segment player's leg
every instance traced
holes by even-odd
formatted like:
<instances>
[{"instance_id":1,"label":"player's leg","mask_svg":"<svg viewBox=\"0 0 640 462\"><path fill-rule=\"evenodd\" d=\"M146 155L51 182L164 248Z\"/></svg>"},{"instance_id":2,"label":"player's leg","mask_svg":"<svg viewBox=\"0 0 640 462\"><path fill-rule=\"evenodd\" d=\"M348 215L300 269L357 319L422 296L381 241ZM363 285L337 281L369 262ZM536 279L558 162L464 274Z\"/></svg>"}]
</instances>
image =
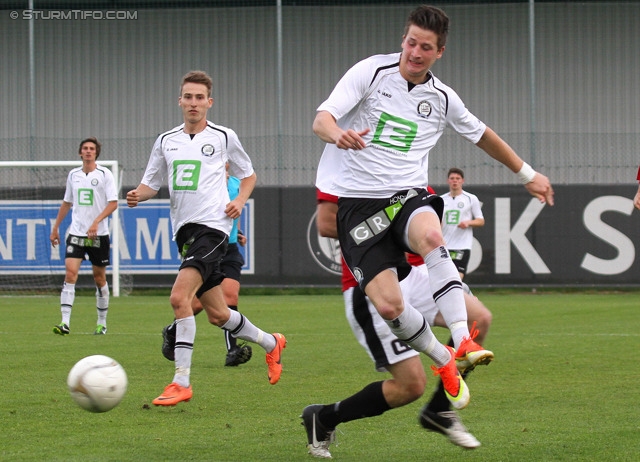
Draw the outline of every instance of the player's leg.
<instances>
[{"instance_id":1,"label":"player's leg","mask_svg":"<svg viewBox=\"0 0 640 462\"><path fill-rule=\"evenodd\" d=\"M364 290L380 316L384 319L393 333L400 339L404 341L417 351L424 352L431 357L437 365L441 366L449 362L450 355L447 349L437 341L424 317L410 305L404 303L403 298L395 268L381 271L365 286Z\"/></svg>"},{"instance_id":2,"label":"player's leg","mask_svg":"<svg viewBox=\"0 0 640 462\"><path fill-rule=\"evenodd\" d=\"M468 389L455 368L455 354L452 349L443 345L437 340L424 316L410 304L404 302L396 274L393 270L384 270L373 278L365 287L365 292L380 315L385 321L393 334L416 350L429 356L435 363L435 372L440 375L448 386L447 391L453 403L459 410L468 405L469 397ZM401 309L397 309L398 303Z\"/></svg>"},{"instance_id":3,"label":"player's leg","mask_svg":"<svg viewBox=\"0 0 640 462\"><path fill-rule=\"evenodd\" d=\"M97 324L94 334L99 335L107 334L107 315L109 304L109 289L106 276L106 268L110 263L110 239L108 235L99 236L99 247L90 246L85 248L87 254L92 264L93 274L96 290Z\"/></svg>"},{"instance_id":4,"label":"player's leg","mask_svg":"<svg viewBox=\"0 0 640 462\"><path fill-rule=\"evenodd\" d=\"M379 415L390 409L402 406L414 401L423 394L426 383L426 376L418 353L399 340L392 332L358 287L352 287L344 291L345 313L350 326L359 343L363 346L379 371L390 371L393 378L371 383L353 395L338 402L326 405L315 404L305 407L301 416L307 435L309 453L317 457L330 458L329 446L333 441L336 425L350 421Z\"/></svg>"},{"instance_id":5,"label":"player's leg","mask_svg":"<svg viewBox=\"0 0 640 462\"><path fill-rule=\"evenodd\" d=\"M445 394L443 385L440 381L429 401L423 408L419 416L419 421L425 429L443 434L454 444L471 449L477 447L481 444L466 428L455 411L451 410L450 404ZM465 292L465 302L471 332L475 331L477 326L477 339L479 343L484 343L492 318L492 314L478 298ZM442 327L447 326L440 312L434 318L434 325ZM472 368L462 372L462 376L466 379Z\"/></svg>"},{"instance_id":6,"label":"player's leg","mask_svg":"<svg viewBox=\"0 0 640 462\"><path fill-rule=\"evenodd\" d=\"M406 242L409 247L423 256L429 275L429 280L434 299L449 328L454 343L457 361L470 362L474 365L488 363L493 359L493 352L484 349L474 341L474 336L470 333L467 323L467 316L463 294L464 290L457 269L444 245L440 224L439 217L431 206L425 206L414 210L409 217L405 231Z\"/></svg>"},{"instance_id":7,"label":"player's leg","mask_svg":"<svg viewBox=\"0 0 640 462\"><path fill-rule=\"evenodd\" d=\"M250 342L259 344L266 351L266 360L269 371L269 381L272 385L277 383L282 372L281 353L286 346L286 339L281 333L270 334L260 329L241 313L229 309L224 299L222 288L218 285L206 291L200 296L200 300L207 314L209 322L228 331L237 338Z\"/></svg>"},{"instance_id":8,"label":"player's leg","mask_svg":"<svg viewBox=\"0 0 640 462\"><path fill-rule=\"evenodd\" d=\"M488 333L492 322L492 313L476 296L471 293L465 293L465 304L467 309L469 328L472 331L474 323L478 333L475 338L478 344L483 344Z\"/></svg>"},{"instance_id":9,"label":"player's leg","mask_svg":"<svg viewBox=\"0 0 640 462\"><path fill-rule=\"evenodd\" d=\"M65 257L65 277L60 297L60 302L61 322L53 327L53 332L60 335L66 335L70 333L70 319L75 297L75 285L77 281L79 271L82 261L82 257ZM67 249L69 249L69 245L67 245Z\"/></svg>"},{"instance_id":10,"label":"player's leg","mask_svg":"<svg viewBox=\"0 0 640 462\"><path fill-rule=\"evenodd\" d=\"M338 214L338 224L341 247L345 260L361 286L379 313L396 337L405 342L417 351L427 354L436 364L435 372L443 377L452 401L457 408L462 409L469 403L469 393L466 385L455 368L455 353L437 340L423 316L411 306L404 303L397 276L397 266L405 261L404 251L395 233L401 234L406 222L399 221L385 232L373 238L369 237L356 242L354 236L362 227L362 221L378 214L381 206L388 206L388 201L351 199L347 200L340 199Z\"/></svg>"},{"instance_id":11,"label":"player's leg","mask_svg":"<svg viewBox=\"0 0 640 462\"><path fill-rule=\"evenodd\" d=\"M391 409L403 406L418 399L423 393L426 382L426 378L422 364L418 355L387 367L394 377L383 381L372 382L356 393L342 400L326 405L316 404L305 407L301 415L303 425L307 433L307 443L308 452L317 457L330 458L329 446L334 441L335 429L339 424L360 419L378 416Z\"/></svg>"},{"instance_id":12,"label":"player's leg","mask_svg":"<svg viewBox=\"0 0 640 462\"><path fill-rule=\"evenodd\" d=\"M225 276L221 284L223 295L225 302L229 308L234 311L238 311L241 272L244 261L237 244L230 244L224 257L221 263L221 269ZM250 360L252 355L252 350L251 346L244 343L238 345L237 339L228 330L224 330L225 342L227 353L225 359L225 366L237 366Z\"/></svg>"},{"instance_id":13,"label":"player's leg","mask_svg":"<svg viewBox=\"0 0 640 462\"><path fill-rule=\"evenodd\" d=\"M221 286L225 302L229 308L234 311L238 311L238 295L240 287L239 281L227 277L222 281ZM225 331L225 341L228 353L231 349L237 349L237 342L236 338L230 335L228 331Z\"/></svg>"},{"instance_id":14,"label":"player's leg","mask_svg":"<svg viewBox=\"0 0 640 462\"><path fill-rule=\"evenodd\" d=\"M191 305L192 300L197 290L202 284L202 277L200 271L193 267L188 266L180 269L173 286L170 296L170 302L174 312L176 331L176 339L174 351L175 363L175 370L173 379L160 396L153 400L154 405L172 406L183 401L189 401L192 396L192 389L190 381L190 373L193 348L196 332L196 324Z\"/></svg>"},{"instance_id":15,"label":"player's leg","mask_svg":"<svg viewBox=\"0 0 640 462\"><path fill-rule=\"evenodd\" d=\"M469 335L461 281L457 269L444 245L439 217L434 209L430 206L425 206L413 211L408 219L405 231L406 244L416 253L423 256L429 275L429 284L436 304L446 320L454 340L456 350L464 338Z\"/></svg>"},{"instance_id":16,"label":"player's leg","mask_svg":"<svg viewBox=\"0 0 640 462\"><path fill-rule=\"evenodd\" d=\"M106 276L106 266L99 266L93 265L93 275L96 286L96 299L97 319L96 328L94 332L95 335L104 335L107 331L107 317L110 297L109 294L109 288Z\"/></svg>"}]
</instances>

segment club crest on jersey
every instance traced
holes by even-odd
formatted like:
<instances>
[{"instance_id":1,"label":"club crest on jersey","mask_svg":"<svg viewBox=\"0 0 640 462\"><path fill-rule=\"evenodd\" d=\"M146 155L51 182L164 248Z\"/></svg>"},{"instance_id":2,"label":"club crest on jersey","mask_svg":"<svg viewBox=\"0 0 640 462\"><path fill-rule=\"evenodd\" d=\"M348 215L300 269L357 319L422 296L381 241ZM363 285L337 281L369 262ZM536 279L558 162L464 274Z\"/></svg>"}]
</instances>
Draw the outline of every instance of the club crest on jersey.
<instances>
[{"instance_id":1,"label":"club crest on jersey","mask_svg":"<svg viewBox=\"0 0 640 462\"><path fill-rule=\"evenodd\" d=\"M93 186L97 186L98 184L98 179L94 178L93 180L92 178L91 185Z\"/></svg>"},{"instance_id":2,"label":"club crest on jersey","mask_svg":"<svg viewBox=\"0 0 640 462\"><path fill-rule=\"evenodd\" d=\"M214 146L210 144L204 144L201 149L202 155L209 157L210 157L214 154L215 150Z\"/></svg>"},{"instance_id":3,"label":"club crest on jersey","mask_svg":"<svg viewBox=\"0 0 640 462\"><path fill-rule=\"evenodd\" d=\"M432 107L430 103L429 102L425 100L420 102L417 107L417 111L419 116L425 118L429 117L432 111Z\"/></svg>"}]
</instances>

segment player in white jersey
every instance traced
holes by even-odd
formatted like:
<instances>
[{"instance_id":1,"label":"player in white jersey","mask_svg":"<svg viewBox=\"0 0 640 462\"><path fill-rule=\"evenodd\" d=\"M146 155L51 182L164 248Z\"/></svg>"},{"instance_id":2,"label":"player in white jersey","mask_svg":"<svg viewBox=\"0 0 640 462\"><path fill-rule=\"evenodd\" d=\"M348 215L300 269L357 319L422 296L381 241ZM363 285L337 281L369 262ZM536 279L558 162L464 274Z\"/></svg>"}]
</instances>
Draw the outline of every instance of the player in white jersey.
<instances>
[{"instance_id":1,"label":"player in white jersey","mask_svg":"<svg viewBox=\"0 0 640 462\"><path fill-rule=\"evenodd\" d=\"M464 311L462 281L445 247L440 224L443 204L441 199L426 192L429 152L448 126L518 174L528 191L542 202L553 204L553 190L547 177L536 172L518 156L508 144L467 110L456 93L433 75L429 69L444 53L449 21L442 9L422 5L410 13L405 28L400 53L372 56L357 64L345 74L327 100L319 106L313 125L314 133L327 143L326 151L338 150L342 157L341 168L328 193L338 196L338 227L340 244L346 262L360 285L395 335L416 350L440 358L435 364L443 367L457 355L466 355L464 349L454 351L429 344L425 318L415 308L404 305L395 269L408 251L423 257L429 273L430 286L439 311ZM457 346L469 328L464 324L450 330ZM377 390L368 397L384 405L382 390ZM460 379L460 393L466 389L466 384Z\"/></svg>"},{"instance_id":2,"label":"player in white jersey","mask_svg":"<svg viewBox=\"0 0 640 462\"><path fill-rule=\"evenodd\" d=\"M171 218L174 238L183 259L170 296L170 300L176 321L175 366L174 378L159 397L153 400L154 405L171 406L191 399L190 369L196 326L192 305L193 296L198 297L211 323L228 331L235 337L258 344L266 350L269 382L276 385L282 372L281 353L286 345L286 338L280 333L268 334L258 328L239 312L230 310L225 301L220 284L224 277L219 265L227 250L228 240L234 219L238 218L256 183L256 176L251 161L233 130L207 121L206 115L213 102L211 95L212 79L203 71L192 71L184 76L180 89L179 103L185 123L157 137L146 170L138 187L127 193L127 205L132 207L155 196L166 179L171 199ZM226 171L227 162L230 174L240 179L239 194L231 201L227 188Z\"/></svg>"},{"instance_id":3,"label":"player in white jersey","mask_svg":"<svg viewBox=\"0 0 640 462\"><path fill-rule=\"evenodd\" d=\"M72 169L68 175L64 197L50 235L50 242L55 248L60 242L59 227L69 211L73 209L71 223L66 241L65 264L66 272L60 299L61 323L53 327L53 332L60 335L70 334L70 320L72 308L75 298L75 286L81 264L86 254L91 262L96 289L97 323L94 334L107 334L107 315L109 304L109 289L106 277L106 268L110 263L110 243L108 218L117 208L118 194L113 175L110 169L99 166L96 162L100 154L101 145L96 138L91 137L81 141L79 148L82 166Z\"/></svg>"},{"instance_id":4,"label":"player in white jersey","mask_svg":"<svg viewBox=\"0 0 640 462\"><path fill-rule=\"evenodd\" d=\"M480 202L476 195L463 190L464 180L464 173L460 168L453 167L448 170L447 180L449 187L449 192L441 196L444 202L444 211L442 221L443 237L450 255L459 273L461 279L463 279L467 271L473 240L473 228L484 226L485 222Z\"/></svg>"},{"instance_id":5,"label":"player in white jersey","mask_svg":"<svg viewBox=\"0 0 640 462\"><path fill-rule=\"evenodd\" d=\"M307 446L309 453L317 457L330 457L329 447L337 425L352 420L375 416L388 410L406 405L418 399L423 395L427 382L425 371L418 352L396 337L360 288L346 265L342 265L342 287L347 320L358 341L374 362L377 370L390 372L391 378L371 383L347 398L327 405L315 404L305 407L301 415L307 434ZM445 384L447 380L456 380L455 376L440 373L440 379L432 396L420 412L419 422L425 429L443 434L454 444L470 449L480 446L480 442L467 430L456 411L452 410ZM429 288L428 275L424 262L419 256L407 254L407 261L397 269L404 301L419 311L430 326L448 327L451 320L438 311ZM491 312L473 295L465 293L466 318L471 326L471 342L482 343L488 331L492 317ZM320 236L337 239L336 217L338 198L317 190L317 228ZM478 346L479 350L452 365L456 376L459 369L464 378L476 365L489 363L493 357L484 355L487 351ZM386 406L381 404L375 393L381 386Z\"/></svg>"}]
</instances>

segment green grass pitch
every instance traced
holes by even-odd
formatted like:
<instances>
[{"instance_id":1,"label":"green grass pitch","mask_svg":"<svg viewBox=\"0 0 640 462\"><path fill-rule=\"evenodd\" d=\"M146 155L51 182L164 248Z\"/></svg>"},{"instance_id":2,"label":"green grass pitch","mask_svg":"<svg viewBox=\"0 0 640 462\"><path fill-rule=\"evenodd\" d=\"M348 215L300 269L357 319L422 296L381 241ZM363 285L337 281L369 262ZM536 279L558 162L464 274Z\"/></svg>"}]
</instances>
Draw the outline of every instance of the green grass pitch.
<instances>
[{"instance_id":1,"label":"green grass pitch","mask_svg":"<svg viewBox=\"0 0 640 462\"><path fill-rule=\"evenodd\" d=\"M173 378L173 364L160 356L161 328L173 318L167 296L135 295L111 299L107 336L92 336L96 318L94 295L77 295L71 321L71 336L59 337L50 330L60 320L58 296L0 298L0 368L3 385L0 394L0 460L129 461L312 461L306 453L306 437L298 415L307 403L329 403L347 397L369 383L389 376L378 373L347 327L340 294L328 295L241 295L240 308L261 329L284 332L289 342L283 356L284 371L278 385L269 386L263 351L256 344L251 362L236 368L224 368L223 333L199 315L192 368L193 400L168 409L151 406L151 402ZM493 364L478 368L468 377L472 403L459 414L483 446L470 452L450 444L443 436L420 429L416 417L436 380L430 377L425 398L381 416L340 425L332 450L334 460L347 461L450 461L619 461L638 460L640 449L640 368L635 358L640 342L640 292L546 292L476 292L493 313L494 322L485 345L497 355ZM93 414L79 408L71 399L66 387L66 375L77 360L92 354L105 354L121 362L128 375L130 388L119 406L105 414ZM444 341L448 333L440 328L437 333Z\"/></svg>"}]
</instances>

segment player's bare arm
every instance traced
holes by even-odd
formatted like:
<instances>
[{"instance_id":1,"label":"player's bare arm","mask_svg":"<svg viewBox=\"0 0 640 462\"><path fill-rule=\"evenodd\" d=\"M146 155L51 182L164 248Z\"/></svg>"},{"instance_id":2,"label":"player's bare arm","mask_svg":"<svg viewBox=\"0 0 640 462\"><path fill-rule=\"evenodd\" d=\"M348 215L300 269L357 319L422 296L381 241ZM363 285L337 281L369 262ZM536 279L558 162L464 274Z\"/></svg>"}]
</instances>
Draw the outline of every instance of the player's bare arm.
<instances>
[{"instance_id":1,"label":"player's bare arm","mask_svg":"<svg viewBox=\"0 0 640 462\"><path fill-rule=\"evenodd\" d=\"M59 230L60 225L71 209L72 204L67 202L63 201L58 212L58 214L50 235L50 242L54 248L56 246L60 243Z\"/></svg>"},{"instance_id":2,"label":"player's bare arm","mask_svg":"<svg viewBox=\"0 0 640 462\"><path fill-rule=\"evenodd\" d=\"M484 226L485 222L484 218L476 218L471 220L463 221L458 225L459 228L464 229L471 227L471 228L480 227Z\"/></svg>"},{"instance_id":3,"label":"player's bare arm","mask_svg":"<svg viewBox=\"0 0 640 462\"><path fill-rule=\"evenodd\" d=\"M232 219L236 219L240 217L242 210L244 206L244 202L236 198L227 204L225 208L225 214Z\"/></svg>"},{"instance_id":4,"label":"player's bare arm","mask_svg":"<svg viewBox=\"0 0 640 462\"><path fill-rule=\"evenodd\" d=\"M156 195L158 191L155 190L144 184L140 184L137 188L129 191L126 196L127 202L128 207L136 207L139 202L143 202L150 199Z\"/></svg>"},{"instance_id":5,"label":"player's bare arm","mask_svg":"<svg viewBox=\"0 0 640 462\"><path fill-rule=\"evenodd\" d=\"M98 229L99 225L103 220L109 216L117 209L118 203L117 201L110 201L100 215L97 216L90 227L87 231L87 235L89 238L93 238L97 236Z\"/></svg>"},{"instance_id":6,"label":"player's bare arm","mask_svg":"<svg viewBox=\"0 0 640 462\"><path fill-rule=\"evenodd\" d=\"M227 204L225 210L225 214L229 217L233 219L239 218L246 202L253 191L257 180L257 176L254 171L253 175L243 178L240 182L239 191L237 197Z\"/></svg>"},{"instance_id":7,"label":"player's bare arm","mask_svg":"<svg viewBox=\"0 0 640 462\"><path fill-rule=\"evenodd\" d=\"M97 216L87 231L87 237L92 238L97 237L99 224L106 218L112 214L116 210L118 205L117 201L110 201L100 215Z\"/></svg>"},{"instance_id":8,"label":"player's bare arm","mask_svg":"<svg viewBox=\"0 0 640 462\"><path fill-rule=\"evenodd\" d=\"M525 181L524 185L530 194L542 202L552 206L554 205L554 193L549 180L545 175L535 171L523 161L507 143L488 126L483 135L476 145L482 149L493 158L500 162L521 177L521 173L528 177Z\"/></svg>"},{"instance_id":9,"label":"player's bare arm","mask_svg":"<svg viewBox=\"0 0 640 462\"><path fill-rule=\"evenodd\" d=\"M316 135L325 142L334 144L341 149L360 149L365 148L366 144L362 137L370 131L368 128L358 132L352 129L344 130L338 126L335 119L332 114L327 111L319 111L317 114L313 124L313 130Z\"/></svg>"}]
</instances>

